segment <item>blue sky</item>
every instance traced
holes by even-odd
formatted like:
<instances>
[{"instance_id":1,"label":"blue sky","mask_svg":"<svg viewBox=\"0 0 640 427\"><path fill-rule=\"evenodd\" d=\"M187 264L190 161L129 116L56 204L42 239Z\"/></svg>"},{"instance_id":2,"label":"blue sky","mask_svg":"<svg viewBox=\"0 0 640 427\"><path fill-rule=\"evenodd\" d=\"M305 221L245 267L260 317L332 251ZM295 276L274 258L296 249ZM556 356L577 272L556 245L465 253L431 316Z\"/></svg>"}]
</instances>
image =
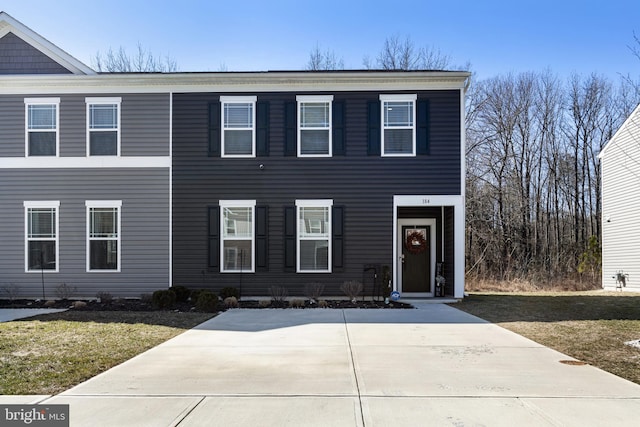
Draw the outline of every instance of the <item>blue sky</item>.
<instances>
[{"instance_id":1,"label":"blue sky","mask_svg":"<svg viewBox=\"0 0 640 427\"><path fill-rule=\"evenodd\" d=\"M169 55L176 60L181 71L218 71L223 63L229 71L281 70L304 69L311 51L317 44L321 50L330 49L343 58L346 68L362 68L364 55L375 58L387 36L410 37L417 46L432 46L449 55L456 64L469 63L479 79L512 72L537 71L548 69L564 77L574 72L581 74L599 73L615 79L619 73L640 76L640 61L631 54L627 46L634 44L633 31L640 37L640 0L536 0L419 1L415 0L382 1L374 0L323 0L317 3L298 0L191 1L85 0L2 0L0 8L89 66L96 52L122 46L133 52L139 42L156 54Z\"/></svg>"}]
</instances>

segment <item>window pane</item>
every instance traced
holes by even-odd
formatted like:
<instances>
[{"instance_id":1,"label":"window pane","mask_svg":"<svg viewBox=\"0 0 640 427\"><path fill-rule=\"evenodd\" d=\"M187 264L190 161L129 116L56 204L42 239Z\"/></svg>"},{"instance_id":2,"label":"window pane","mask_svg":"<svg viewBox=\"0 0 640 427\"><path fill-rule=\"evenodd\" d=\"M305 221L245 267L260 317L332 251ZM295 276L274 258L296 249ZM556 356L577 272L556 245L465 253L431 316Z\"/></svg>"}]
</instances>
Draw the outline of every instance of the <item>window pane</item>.
<instances>
[{"instance_id":1,"label":"window pane","mask_svg":"<svg viewBox=\"0 0 640 427\"><path fill-rule=\"evenodd\" d=\"M28 241L28 270L56 270L56 241Z\"/></svg>"},{"instance_id":2,"label":"window pane","mask_svg":"<svg viewBox=\"0 0 640 427\"><path fill-rule=\"evenodd\" d=\"M90 129L114 129L118 128L117 117L118 104L110 104L108 105L89 105L89 112L90 116L89 123Z\"/></svg>"},{"instance_id":3,"label":"window pane","mask_svg":"<svg viewBox=\"0 0 640 427\"><path fill-rule=\"evenodd\" d=\"M252 138L253 134L252 130L225 130L224 137L224 155L251 155L253 152L253 147Z\"/></svg>"},{"instance_id":4,"label":"window pane","mask_svg":"<svg viewBox=\"0 0 640 427\"><path fill-rule=\"evenodd\" d=\"M300 243L300 270L328 270L328 240L302 240Z\"/></svg>"},{"instance_id":5,"label":"window pane","mask_svg":"<svg viewBox=\"0 0 640 427\"><path fill-rule=\"evenodd\" d=\"M107 131L105 132L90 132L90 140L89 155L117 155L117 131Z\"/></svg>"},{"instance_id":6,"label":"window pane","mask_svg":"<svg viewBox=\"0 0 640 427\"><path fill-rule=\"evenodd\" d=\"M29 156L56 156L56 132L29 132L28 139L29 137Z\"/></svg>"},{"instance_id":7,"label":"window pane","mask_svg":"<svg viewBox=\"0 0 640 427\"><path fill-rule=\"evenodd\" d=\"M385 154L409 154L413 153L413 129L386 129L384 135L384 148Z\"/></svg>"},{"instance_id":8,"label":"window pane","mask_svg":"<svg viewBox=\"0 0 640 427\"><path fill-rule=\"evenodd\" d=\"M224 258L223 262L224 270L230 271L251 270L252 268L252 261L251 240L224 240L223 245L223 254Z\"/></svg>"},{"instance_id":9,"label":"window pane","mask_svg":"<svg viewBox=\"0 0 640 427\"><path fill-rule=\"evenodd\" d=\"M55 208L30 208L28 211L28 238L56 238L55 219Z\"/></svg>"},{"instance_id":10,"label":"window pane","mask_svg":"<svg viewBox=\"0 0 640 427\"><path fill-rule=\"evenodd\" d=\"M249 238L250 239L253 235L252 208L246 207L242 207L238 208L223 208L224 222L223 237Z\"/></svg>"},{"instance_id":11,"label":"window pane","mask_svg":"<svg viewBox=\"0 0 640 427\"><path fill-rule=\"evenodd\" d=\"M51 129L56 129L57 126L56 121L56 113L57 105L53 104L49 105L28 105L28 130Z\"/></svg>"},{"instance_id":12,"label":"window pane","mask_svg":"<svg viewBox=\"0 0 640 427\"><path fill-rule=\"evenodd\" d=\"M90 238L117 238L118 234L117 225L117 208L90 208Z\"/></svg>"},{"instance_id":13,"label":"window pane","mask_svg":"<svg viewBox=\"0 0 640 427\"><path fill-rule=\"evenodd\" d=\"M224 103L224 128L253 128L253 104L249 103Z\"/></svg>"},{"instance_id":14,"label":"window pane","mask_svg":"<svg viewBox=\"0 0 640 427\"><path fill-rule=\"evenodd\" d=\"M329 127L329 103L301 103L301 118L300 125L302 128L307 127Z\"/></svg>"},{"instance_id":15,"label":"window pane","mask_svg":"<svg viewBox=\"0 0 640 427\"><path fill-rule=\"evenodd\" d=\"M413 103L409 101L405 102L384 102L384 127L405 126L413 126Z\"/></svg>"},{"instance_id":16,"label":"window pane","mask_svg":"<svg viewBox=\"0 0 640 427\"><path fill-rule=\"evenodd\" d=\"M117 240L93 240L89 242L90 250L90 270L118 270L117 259L118 244Z\"/></svg>"},{"instance_id":17,"label":"window pane","mask_svg":"<svg viewBox=\"0 0 640 427\"><path fill-rule=\"evenodd\" d=\"M329 154L329 130L301 130L300 134L301 142L300 140L301 146L300 148L301 154Z\"/></svg>"},{"instance_id":18,"label":"window pane","mask_svg":"<svg viewBox=\"0 0 640 427\"><path fill-rule=\"evenodd\" d=\"M328 236L329 225L328 212L329 214L328 208L324 207L300 207L299 230L300 237L313 236Z\"/></svg>"}]
</instances>

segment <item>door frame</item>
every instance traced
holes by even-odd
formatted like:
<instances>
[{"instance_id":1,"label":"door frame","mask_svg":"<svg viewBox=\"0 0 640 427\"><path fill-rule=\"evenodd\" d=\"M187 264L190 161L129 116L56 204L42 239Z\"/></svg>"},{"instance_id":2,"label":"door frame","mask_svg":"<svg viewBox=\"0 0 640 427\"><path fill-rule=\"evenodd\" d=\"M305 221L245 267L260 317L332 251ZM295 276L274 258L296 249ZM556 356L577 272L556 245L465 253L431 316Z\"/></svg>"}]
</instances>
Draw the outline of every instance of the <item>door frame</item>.
<instances>
[{"instance_id":1,"label":"door frame","mask_svg":"<svg viewBox=\"0 0 640 427\"><path fill-rule=\"evenodd\" d=\"M407 297L434 297L436 257L436 218L403 218L397 220L396 245L397 254L396 265L396 277L398 289L402 296ZM402 230L402 226L415 226L416 228L426 226L430 227L429 245L430 251L429 257L430 261L430 277L428 278L429 288L429 292L409 293L402 293L402 250L404 243L404 238Z\"/></svg>"}]
</instances>

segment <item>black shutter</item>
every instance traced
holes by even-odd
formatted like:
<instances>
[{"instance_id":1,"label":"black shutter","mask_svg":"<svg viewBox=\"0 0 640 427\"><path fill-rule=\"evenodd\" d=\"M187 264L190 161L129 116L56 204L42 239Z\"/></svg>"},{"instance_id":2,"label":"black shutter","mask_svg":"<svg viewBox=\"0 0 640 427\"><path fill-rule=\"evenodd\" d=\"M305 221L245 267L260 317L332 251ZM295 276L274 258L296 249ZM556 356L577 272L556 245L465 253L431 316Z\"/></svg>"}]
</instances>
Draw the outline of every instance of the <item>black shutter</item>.
<instances>
[{"instance_id":1,"label":"black shutter","mask_svg":"<svg viewBox=\"0 0 640 427\"><path fill-rule=\"evenodd\" d=\"M380 156L381 152L381 138L380 105L380 101L368 101L368 155L373 156Z\"/></svg>"},{"instance_id":2,"label":"black shutter","mask_svg":"<svg viewBox=\"0 0 640 427\"><path fill-rule=\"evenodd\" d=\"M345 156L345 134L344 101L334 101L332 105L332 156Z\"/></svg>"},{"instance_id":3,"label":"black shutter","mask_svg":"<svg viewBox=\"0 0 640 427\"><path fill-rule=\"evenodd\" d=\"M208 267L217 269L219 266L219 250L220 246L219 237L219 230L220 226L219 217L219 207L209 207L208 210Z\"/></svg>"},{"instance_id":4,"label":"black shutter","mask_svg":"<svg viewBox=\"0 0 640 427\"><path fill-rule=\"evenodd\" d=\"M256 107L256 146L257 156L269 156L269 125L270 121L269 112L269 102L263 101L261 102L257 102Z\"/></svg>"},{"instance_id":5,"label":"black shutter","mask_svg":"<svg viewBox=\"0 0 640 427\"><path fill-rule=\"evenodd\" d=\"M268 206L256 206L255 217L255 239L256 249L255 247L256 255L256 271L268 271Z\"/></svg>"},{"instance_id":6,"label":"black shutter","mask_svg":"<svg viewBox=\"0 0 640 427\"><path fill-rule=\"evenodd\" d=\"M213 102L209 103L209 107L208 130L209 134L208 139L208 155L212 157L220 156L220 141L221 137L220 132L220 102Z\"/></svg>"},{"instance_id":7,"label":"black shutter","mask_svg":"<svg viewBox=\"0 0 640 427\"><path fill-rule=\"evenodd\" d=\"M419 100L417 103L417 118L416 141L416 153L419 155L425 155L429 154L428 135L429 104L427 100Z\"/></svg>"},{"instance_id":8,"label":"black shutter","mask_svg":"<svg viewBox=\"0 0 640 427\"><path fill-rule=\"evenodd\" d=\"M285 271L296 271L296 206L289 206L284 208L284 267Z\"/></svg>"},{"instance_id":9,"label":"black shutter","mask_svg":"<svg viewBox=\"0 0 640 427\"><path fill-rule=\"evenodd\" d=\"M297 126L296 119L297 102L285 102L285 137L284 156L297 156Z\"/></svg>"},{"instance_id":10,"label":"black shutter","mask_svg":"<svg viewBox=\"0 0 640 427\"><path fill-rule=\"evenodd\" d=\"M334 271L337 269L342 269L344 265L344 207L340 206L333 206L332 211L332 266Z\"/></svg>"}]
</instances>

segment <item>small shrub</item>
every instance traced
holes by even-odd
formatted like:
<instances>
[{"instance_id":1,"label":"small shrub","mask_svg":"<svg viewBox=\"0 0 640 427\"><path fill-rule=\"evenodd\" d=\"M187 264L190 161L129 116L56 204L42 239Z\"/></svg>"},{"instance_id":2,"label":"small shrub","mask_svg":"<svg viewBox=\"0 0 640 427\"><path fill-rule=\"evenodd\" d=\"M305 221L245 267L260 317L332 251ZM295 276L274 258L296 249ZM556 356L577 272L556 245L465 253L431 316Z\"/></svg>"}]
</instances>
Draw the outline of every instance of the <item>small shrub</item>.
<instances>
[{"instance_id":1,"label":"small shrub","mask_svg":"<svg viewBox=\"0 0 640 427\"><path fill-rule=\"evenodd\" d=\"M237 301L239 298L240 300L240 295L238 289L234 287L225 287L220 290L219 294L220 298L224 300L229 297L235 297Z\"/></svg>"},{"instance_id":2,"label":"small shrub","mask_svg":"<svg viewBox=\"0 0 640 427\"><path fill-rule=\"evenodd\" d=\"M147 293L140 295L140 301L143 303L147 304L151 304L152 302L152 295Z\"/></svg>"},{"instance_id":3,"label":"small shrub","mask_svg":"<svg viewBox=\"0 0 640 427\"><path fill-rule=\"evenodd\" d=\"M319 299L322 294L324 290L324 284L316 282L312 282L305 285L305 295L313 304Z\"/></svg>"},{"instance_id":4,"label":"small shrub","mask_svg":"<svg viewBox=\"0 0 640 427\"><path fill-rule=\"evenodd\" d=\"M176 295L170 288L165 290L158 290L152 293L152 302L153 306L159 309L166 309L171 307L175 304L176 300Z\"/></svg>"},{"instance_id":5,"label":"small shrub","mask_svg":"<svg viewBox=\"0 0 640 427\"><path fill-rule=\"evenodd\" d=\"M339 287L342 291L349 299L351 301L355 303L358 296L363 290L363 286L361 282L357 281L346 281Z\"/></svg>"},{"instance_id":6,"label":"small shrub","mask_svg":"<svg viewBox=\"0 0 640 427\"><path fill-rule=\"evenodd\" d=\"M271 305L271 301L269 300L261 300L259 301L259 305L261 308L265 308L270 306Z\"/></svg>"},{"instance_id":7,"label":"small shrub","mask_svg":"<svg viewBox=\"0 0 640 427\"><path fill-rule=\"evenodd\" d=\"M12 302L16 299L20 292L20 287L17 285L13 283L9 283L2 287L2 289L3 293L7 295L8 299Z\"/></svg>"},{"instance_id":8,"label":"small shrub","mask_svg":"<svg viewBox=\"0 0 640 427\"><path fill-rule=\"evenodd\" d=\"M191 295L191 290L184 286L172 286L171 289L176 295L176 301L179 302L187 302L189 298Z\"/></svg>"},{"instance_id":9,"label":"small shrub","mask_svg":"<svg viewBox=\"0 0 640 427\"><path fill-rule=\"evenodd\" d=\"M291 307L294 308L303 308L304 306L304 300L302 299L293 299L291 302Z\"/></svg>"},{"instance_id":10,"label":"small shrub","mask_svg":"<svg viewBox=\"0 0 640 427\"><path fill-rule=\"evenodd\" d=\"M73 294L77 292L77 288L73 286L70 286L65 283L60 283L62 284L57 285L55 289L55 292L57 296L61 299L66 300L70 298Z\"/></svg>"},{"instance_id":11,"label":"small shrub","mask_svg":"<svg viewBox=\"0 0 640 427\"><path fill-rule=\"evenodd\" d=\"M238 308L239 305L238 302L237 298L234 296L229 296L224 299L224 303L226 308Z\"/></svg>"},{"instance_id":12,"label":"small shrub","mask_svg":"<svg viewBox=\"0 0 640 427\"><path fill-rule=\"evenodd\" d=\"M318 303L318 307L321 308L327 308L328 306L328 304L326 300L319 300Z\"/></svg>"},{"instance_id":13,"label":"small shrub","mask_svg":"<svg viewBox=\"0 0 640 427\"><path fill-rule=\"evenodd\" d=\"M288 294L288 293L287 289L281 286L271 286L269 289L270 295L273 302L279 305L283 305Z\"/></svg>"},{"instance_id":14,"label":"small shrub","mask_svg":"<svg viewBox=\"0 0 640 427\"><path fill-rule=\"evenodd\" d=\"M205 289L195 289L191 290L189 299L191 302L195 304L197 301L198 297L201 292L205 291Z\"/></svg>"},{"instance_id":15,"label":"small shrub","mask_svg":"<svg viewBox=\"0 0 640 427\"><path fill-rule=\"evenodd\" d=\"M108 304L112 303L113 299L112 295L110 293L106 292L98 292L96 295L97 299L98 297L99 302L103 303Z\"/></svg>"},{"instance_id":16,"label":"small shrub","mask_svg":"<svg viewBox=\"0 0 640 427\"><path fill-rule=\"evenodd\" d=\"M218 302L218 297L212 292L208 290L200 290L197 297L196 304L196 309L199 311L208 312L212 312L216 311Z\"/></svg>"}]
</instances>

